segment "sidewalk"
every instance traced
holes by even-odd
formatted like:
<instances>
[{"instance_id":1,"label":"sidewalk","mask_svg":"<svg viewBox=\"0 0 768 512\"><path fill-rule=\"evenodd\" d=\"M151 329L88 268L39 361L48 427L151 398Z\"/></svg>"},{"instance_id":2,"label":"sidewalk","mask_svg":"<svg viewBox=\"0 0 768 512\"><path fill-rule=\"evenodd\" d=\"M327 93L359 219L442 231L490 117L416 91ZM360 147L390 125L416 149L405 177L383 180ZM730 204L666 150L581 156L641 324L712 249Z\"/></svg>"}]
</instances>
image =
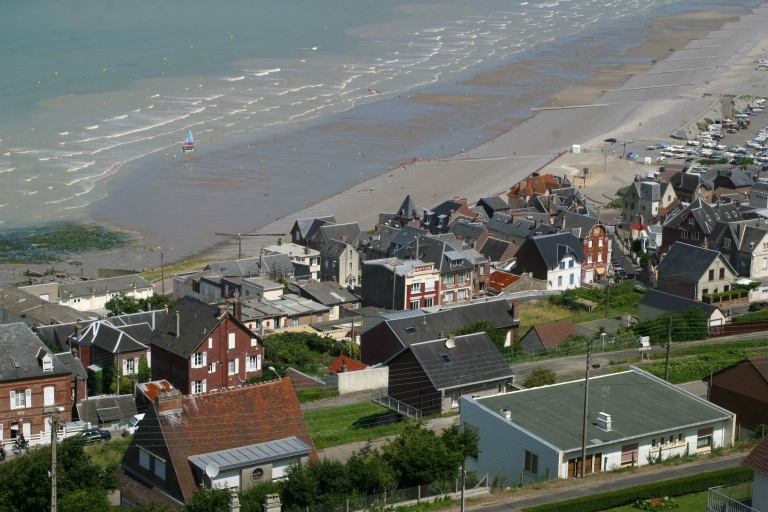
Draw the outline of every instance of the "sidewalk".
<instances>
[{"instance_id":1,"label":"sidewalk","mask_svg":"<svg viewBox=\"0 0 768 512\"><path fill-rule=\"evenodd\" d=\"M644 466L633 473L614 474L604 473L587 478L583 482L578 479L561 480L541 485L539 489L532 488L517 492L501 492L482 499L483 502L467 508L487 512L500 512L519 511L529 507L612 491L687 476L739 466L747 452L728 455L713 459L707 459L677 466L663 467Z\"/></svg>"},{"instance_id":2,"label":"sidewalk","mask_svg":"<svg viewBox=\"0 0 768 512\"><path fill-rule=\"evenodd\" d=\"M345 461L356 451L364 447L367 441L358 442L326 448L322 450L318 450L318 454L320 458L326 458L334 460ZM459 422L459 416L450 416L452 417L439 418L426 422L426 427L438 432L454 423ZM397 436L389 436L372 440L371 445L375 448L379 448L384 445L387 440L392 439Z\"/></svg>"},{"instance_id":3,"label":"sidewalk","mask_svg":"<svg viewBox=\"0 0 768 512\"><path fill-rule=\"evenodd\" d=\"M305 411L335 407L371 401L371 391L369 390L346 394L338 397L321 400L306 403L300 405L301 410Z\"/></svg>"}]
</instances>

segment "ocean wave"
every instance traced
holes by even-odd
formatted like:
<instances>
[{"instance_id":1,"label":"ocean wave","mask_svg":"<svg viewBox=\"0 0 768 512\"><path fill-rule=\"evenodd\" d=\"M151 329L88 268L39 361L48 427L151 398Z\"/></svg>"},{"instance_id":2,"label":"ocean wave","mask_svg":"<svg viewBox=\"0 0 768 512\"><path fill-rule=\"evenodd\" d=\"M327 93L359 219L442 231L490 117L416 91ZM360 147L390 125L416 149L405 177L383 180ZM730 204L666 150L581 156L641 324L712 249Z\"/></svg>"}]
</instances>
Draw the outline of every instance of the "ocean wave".
<instances>
[{"instance_id":1,"label":"ocean wave","mask_svg":"<svg viewBox=\"0 0 768 512\"><path fill-rule=\"evenodd\" d=\"M128 114L123 114L125 115L122 115L111 118L104 120L104 122L108 122L113 121L124 119L128 117Z\"/></svg>"},{"instance_id":2,"label":"ocean wave","mask_svg":"<svg viewBox=\"0 0 768 512\"><path fill-rule=\"evenodd\" d=\"M245 78L245 76L239 76L241 77L230 78L226 78L224 79L230 82L238 81L246 79Z\"/></svg>"},{"instance_id":3,"label":"ocean wave","mask_svg":"<svg viewBox=\"0 0 768 512\"><path fill-rule=\"evenodd\" d=\"M259 77L268 75L274 73L280 72L282 68L275 68L271 69L263 69L249 70L245 70L246 74Z\"/></svg>"},{"instance_id":4,"label":"ocean wave","mask_svg":"<svg viewBox=\"0 0 768 512\"><path fill-rule=\"evenodd\" d=\"M160 94L157 94L150 96L150 98L156 98L160 96Z\"/></svg>"},{"instance_id":5,"label":"ocean wave","mask_svg":"<svg viewBox=\"0 0 768 512\"><path fill-rule=\"evenodd\" d=\"M57 134L63 136L65 135L68 135L69 134L68 130L67 132L62 132Z\"/></svg>"},{"instance_id":6,"label":"ocean wave","mask_svg":"<svg viewBox=\"0 0 768 512\"><path fill-rule=\"evenodd\" d=\"M87 127L84 129L91 130L98 129L99 127L99 125L92 125L94 126Z\"/></svg>"},{"instance_id":7,"label":"ocean wave","mask_svg":"<svg viewBox=\"0 0 768 512\"><path fill-rule=\"evenodd\" d=\"M11 172L15 170L17 168L15 167L7 169L0 169L0 174L5 173Z\"/></svg>"}]
</instances>

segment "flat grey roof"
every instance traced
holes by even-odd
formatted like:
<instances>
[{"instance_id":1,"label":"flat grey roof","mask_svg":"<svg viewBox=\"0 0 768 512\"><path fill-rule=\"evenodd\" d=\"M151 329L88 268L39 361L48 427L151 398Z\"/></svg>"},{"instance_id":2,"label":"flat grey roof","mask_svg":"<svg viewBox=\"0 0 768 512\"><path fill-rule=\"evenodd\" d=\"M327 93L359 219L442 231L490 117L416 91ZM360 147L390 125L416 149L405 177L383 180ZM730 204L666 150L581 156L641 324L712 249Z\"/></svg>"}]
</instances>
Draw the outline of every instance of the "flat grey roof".
<instances>
[{"instance_id":1,"label":"flat grey roof","mask_svg":"<svg viewBox=\"0 0 768 512\"><path fill-rule=\"evenodd\" d=\"M220 470L233 469L290 457L303 456L312 452L312 448L293 435L292 437L230 449L190 456L187 460L203 472L207 466L212 463L217 465Z\"/></svg>"},{"instance_id":2,"label":"flat grey roof","mask_svg":"<svg viewBox=\"0 0 768 512\"><path fill-rule=\"evenodd\" d=\"M591 378L589 393L589 420L587 434L590 446L610 443L699 424L704 424L729 418L731 414L645 372L634 369L628 371ZM513 423L564 452L569 452L581 448L583 420L584 384L582 380L540 387L477 399L478 403L498 414L502 408L510 409ZM599 412L611 414L612 430L608 432L597 427L595 423ZM606 388L605 403L603 408L603 395Z\"/></svg>"}]
</instances>

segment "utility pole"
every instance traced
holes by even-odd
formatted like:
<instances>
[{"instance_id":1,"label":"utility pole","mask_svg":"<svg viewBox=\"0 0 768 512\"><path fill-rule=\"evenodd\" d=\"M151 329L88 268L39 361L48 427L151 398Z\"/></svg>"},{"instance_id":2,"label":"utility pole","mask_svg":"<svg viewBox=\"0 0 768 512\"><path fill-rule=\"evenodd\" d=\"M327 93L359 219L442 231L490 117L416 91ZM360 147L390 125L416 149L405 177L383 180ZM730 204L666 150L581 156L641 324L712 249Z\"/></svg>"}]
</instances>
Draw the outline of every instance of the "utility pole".
<instances>
[{"instance_id":1,"label":"utility pole","mask_svg":"<svg viewBox=\"0 0 768 512\"><path fill-rule=\"evenodd\" d=\"M57 436L58 420L59 418L58 413L64 410L62 407L56 407L56 413L52 414L50 418L51 426L51 503L50 512L57 512L57 506Z\"/></svg>"},{"instance_id":2,"label":"utility pole","mask_svg":"<svg viewBox=\"0 0 768 512\"><path fill-rule=\"evenodd\" d=\"M164 276L164 253L162 249L161 250L161 292L163 296L165 295Z\"/></svg>"},{"instance_id":3,"label":"utility pole","mask_svg":"<svg viewBox=\"0 0 768 512\"><path fill-rule=\"evenodd\" d=\"M607 153L604 153L604 174L606 173L607 163Z\"/></svg>"},{"instance_id":4,"label":"utility pole","mask_svg":"<svg viewBox=\"0 0 768 512\"><path fill-rule=\"evenodd\" d=\"M606 305L606 309L605 318L609 318L609 311L610 291L610 281L608 278L607 290Z\"/></svg>"},{"instance_id":5,"label":"utility pole","mask_svg":"<svg viewBox=\"0 0 768 512\"><path fill-rule=\"evenodd\" d=\"M462 463L461 470L462 476L461 499L461 512L465 512L465 494L466 478L465 463L465 459Z\"/></svg>"},{"instance_id":6,"label":"utility pole","mask_svg":"<svg viewBox=\"0 0 768 512\"><path fill-rule=\"evenodd\" d=\"M665 381L669 382L669 365L670 361L671 339L672 321L672 317L670 315L668 319L667 342L666 353Z\"/></svg>"},{"instance_id":7,"label":"utility pole","mask_svg":"<svg viewBox=\"0 0 768 512\"><path fill-rule=\"evenodd\" d=\"M581 468L580 475L583 479L585 475L586 455L587 436L588 414L589 379L590 371L592 340L591 337L587 343L586 373L585 384L584 412L583 419L582 445Z\"/></svg>"}]
</instances>

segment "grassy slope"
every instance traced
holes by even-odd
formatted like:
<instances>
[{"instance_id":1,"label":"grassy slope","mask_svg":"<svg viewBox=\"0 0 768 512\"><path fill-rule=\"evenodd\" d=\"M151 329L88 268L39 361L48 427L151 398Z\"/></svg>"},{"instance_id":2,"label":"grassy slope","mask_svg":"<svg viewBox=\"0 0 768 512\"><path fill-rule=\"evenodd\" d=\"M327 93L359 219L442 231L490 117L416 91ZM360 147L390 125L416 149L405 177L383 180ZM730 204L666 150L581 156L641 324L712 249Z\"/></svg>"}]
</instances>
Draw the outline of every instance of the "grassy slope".
<instances>
[{"instance_id":1,"label":"grassy slope","mask_svg":"<svg viewBox=\"0 0 768 512\"><path fill-rule=\"evenodd\" d=\"M304 413L305 418L317 449L325 448L358 441L362 441L396 434L400 433L406 423L402 422L390 424L386 423L389 411L385 408L370 402L349 405L308 411Z\"/></svg>"},{"instance_id":2,"label":"grassy slope","mask_svg":"<svg viewBox=\"0 0 768 512\"><path fill-rule=\"evenodd\" d=\"M679 508L673 509L676 512L699 512L707 510L707 492L701 492L703 493L698 493L680 496L673 499L681 506ZM607 512L635 512L641 510L631 505L624 506L611 509Z\"/></svg>"},{"instance_id":3,"label":"grassy slope","mask_svg":"<svg viewBox=\"0 0 768 512\"><path fill-rule=\"evenodd\" d=\"M521 324L519 332L522 337L532 326L571 319L574 323L580 323L605 318L605 311L604 306L598 307L591 313L585 311L580 309L571 309L561 306L555 305L545 300L526 303L520 306L519 315ZM621 315L625 316L628 312L634 315L638 314L637 307L631 306L618 307L610 308L609 317L615 317Z\"/></svg>"},{"instance_id":4,"label":"grassy slope","mask_svg":"<svg viewBox=\"0 0 768 512\"><path fill-rule=\"evenodd\" d=\"M131 436L113 438L111 441L93 444L85 447L85 451L91 458L94 463L100 466L105 467L109 465L115 465L120 463L126 450L132 439Z\"/></svg>"}]
</instances>

